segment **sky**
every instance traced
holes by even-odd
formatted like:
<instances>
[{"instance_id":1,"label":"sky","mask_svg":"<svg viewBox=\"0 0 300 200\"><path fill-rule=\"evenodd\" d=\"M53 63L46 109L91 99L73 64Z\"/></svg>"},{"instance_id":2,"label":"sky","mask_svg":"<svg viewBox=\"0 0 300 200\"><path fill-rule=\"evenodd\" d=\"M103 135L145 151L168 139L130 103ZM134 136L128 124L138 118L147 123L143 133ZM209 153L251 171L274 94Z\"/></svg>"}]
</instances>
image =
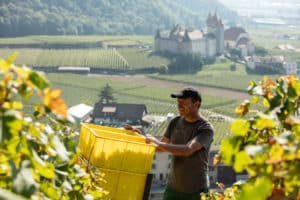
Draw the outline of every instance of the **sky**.
<instances>
[{"instance_id":1,"label":"sky","mask_svg":"<svg viewBox=\"0 0 300 200\"><path fill-rule=\"evenodd\" d=\"M250 0L252 1L246 0L219 0L220 2L224 4L228 7L238 12L240 16L261 17L284 18L300 18L300 0Z\"/></svg>"}]
</instances>

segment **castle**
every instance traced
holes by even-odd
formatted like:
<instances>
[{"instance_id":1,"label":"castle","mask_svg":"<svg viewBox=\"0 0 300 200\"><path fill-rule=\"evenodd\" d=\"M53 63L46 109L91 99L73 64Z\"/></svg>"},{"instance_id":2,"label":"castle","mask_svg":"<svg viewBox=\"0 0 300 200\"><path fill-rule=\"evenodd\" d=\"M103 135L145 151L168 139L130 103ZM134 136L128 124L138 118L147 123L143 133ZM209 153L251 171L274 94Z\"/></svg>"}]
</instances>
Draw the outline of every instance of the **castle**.
<instances>
[{"instance_id":1,"label":"castle","mask_svg":"<svg viewBox=\"0 0 300 200\"><path fill-rule=\"evenodd\" d=\"M168 37L161 36L159 29L155 36L155 52L168 52L176 54L199 54L205 58L211 58L224 52L224 26L221 19L217 17L216 13L213 15L209 14L206 21L207 27L207 32L205 33L201 30L190 30L181 28L179 25L175 26L170 32Z\"/></svg>"}]
</instances>

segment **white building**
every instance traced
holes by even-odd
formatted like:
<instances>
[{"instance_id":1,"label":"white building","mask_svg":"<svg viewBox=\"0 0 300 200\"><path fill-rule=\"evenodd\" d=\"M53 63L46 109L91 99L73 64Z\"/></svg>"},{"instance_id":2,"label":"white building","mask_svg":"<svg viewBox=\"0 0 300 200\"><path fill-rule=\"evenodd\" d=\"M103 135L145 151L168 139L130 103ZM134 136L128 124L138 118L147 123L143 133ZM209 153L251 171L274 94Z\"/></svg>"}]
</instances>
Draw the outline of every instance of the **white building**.
<instances>
[{"instance_id":1,"label":"white building","mask_svg":"<svg viewBox=\"0 0 300 200\"><path fill-rule=\"evenodd\" d=\"M231 27L227 29L226 29L224 33L224 38L225 48L229 49L233 48L237 48L240 49L241 53L241 57L250 56L248 55L253 55L255 48L254 44L250 42L250 38L248 34L243 28L239 27Z\"/></svg>"},{"instance_id":2,"label":"white building","mask_svg":"<svg viewBox=\"0 0 300 200\"><path fill-rule=\"evenodd\" d=\"M156 153L154 158L153 160L151 173L153 174L153 183L156 184L160 184L164 185L166 183L168 176L169 171L171 166L171 161L172 155L166 152L162 152L160 153Z\"/></svg>"},{"instance_id":3,"label":"white building","mask_svg":"<svg viewBox=\"0 0 300 200\"><path fill-rule=\"evenodd\" d=\"M296 61L286 60L283 62L283 67L285 71L286 74L298 74L298 68L297 63Z\"/></svg>"},{"instance_id":4,"label":"white building","mask_svg":"<svg viewBox=\"0 0 300 200\"><path fill-rule=\"evenodd\" d=\"M207 58L215 57L215 56L224 52L224 26L221 19L218 18L216 14L213 17L210 13L207 19L207 32L205 33L201 30L193 30L183 29L181 26L177 25L171 30L168 36L162 36L160 32L161 31L157 31L155 38L155 52L169 52L175 54L198 54L202 57Z\"/></svg>"},{"instance_id":5,"label":"white building","mask_svg":"<svg viewBox=\"0 0 300 200\"><path fill-rule=\"evenodd\" d=\"M283 68L285 74L298 74L298 65L296 61L289 60L287 59L283 56L268 56L264 57L256 56L252 56L250 57L246 57L247 67L252 70L256 70L255 69L263 66L267 66L274 67Z\"/></svg>"},{"instance_id":6,"label":"white building","mask_svg":"<svg viewBox=\"0 0 300 200\"><path fill-rule=\"evenodd\" d=\"M82 122L88 122L92 119L91 118L90 116L93 110L93 107L89 106L85 104L79 104L74 106L73 106L68 109L68 115L72 117L75 121L77 125L78 128L80 126L78 125Z\"/></svg>"}]
</instances>

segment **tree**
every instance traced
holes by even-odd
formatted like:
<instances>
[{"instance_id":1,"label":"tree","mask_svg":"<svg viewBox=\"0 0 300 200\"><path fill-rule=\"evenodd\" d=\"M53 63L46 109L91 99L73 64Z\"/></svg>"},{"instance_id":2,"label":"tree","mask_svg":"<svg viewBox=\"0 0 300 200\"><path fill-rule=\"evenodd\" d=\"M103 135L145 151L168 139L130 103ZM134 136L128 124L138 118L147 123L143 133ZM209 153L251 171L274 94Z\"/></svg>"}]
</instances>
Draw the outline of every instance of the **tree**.
<instances>
[{"instance_id":1,"label":"tree","mask_svg":"<svg viewBox=\"0 0 300 200\"><path fill-rule=\"evenodd\" d=\"M255 49L255 54L261 56L266 56L268 53L268 51L263 47L256 46Z\"/></svg>"},{"instance_id":2,"label":"tree","mask_svg":"<svg viewBox=\"0 0 300 200\"><path fill-rule=\"evenodd\" d=\"M236 71L237 68L235 63L232 63L230 66L230 71Z\"/></svg>"},{"instance_id":3,"label":"tree","mask_svg":"<svg viewBox=\"0 0 300 200\"><path fill-rule=\"evenodd\" d=\"M105 84L107 85L103 87L98 95L99 98L100 96L100 102L108 103L112 102L116 100L113 96L113 91L112 87L108 84Z\"/></svg>"},{"instance_id":4,"label":"tree","mask_svg":"<svg viewBox=\"0 0 300 200\"><path fill-rule=\"evenodd\" d=\"M202 69L203 63L201 56L196 54L187 54L185 55L176 55L172 60L168 67L170 73L193 73L198 71Z\"/></svg>"},{"instance_id":5,"label":"tree","mask_svg":"<svg viewBox=\"0 0 300 200\"><path fill-rule=\"evenodd\" d=\"M158 70L159 74L167 74L168 72L168 66L167 66L163 64L163 65L160 66Z\"/></svg>"},{"instance_id":6,"label":"tree","mask_svg":"<svg viewBox=\"0 0 300 200\"><path fill-rule=\"evenodd\" d=\"M67 118L67 106L61 98L61 91L57 89L51 88L50 82L41 74L25 67L19 67L12 64L15 57L14 55L5 60L0 59L0 124L0 176L1 198L11 199L13 195L12 192L24 197L34 199L59 199L68 200L70 199L101 198L102 194L93 173L86 173L84 169L78 164L78 154L75 140L76 134L71 123ZM24 106L24 102L36 102L29 99L34 96L39 96L42 101L33 104L31 109L34 113L27 113L23 110Z\"/></svg>"},{"instance_id":7,"label":"tree","mask_svg":"<svg viewBox=\"0 0 300 200\"><path fill-rule=\"evenodd\" d=\"M257 83L253 81L250 84L248 91L252 96L251 101L246 100L235 109L239 117L231 123L231 128L232 136L222 141L221 148L221 158L224 163L232 166L236 172L241 172L245 170L249 173L249 178L245 183L231 187L225 190L224 194L227 199L259 200L272 199L299 199L300 195L300 122L299 114L300 106L300 81L298 77L292 76L283 76L274 81L265 76L261 82ZM260 110L250 109L259 107ZM251 116L247 117L250 112Z\"/></svg>"}]
</instances>

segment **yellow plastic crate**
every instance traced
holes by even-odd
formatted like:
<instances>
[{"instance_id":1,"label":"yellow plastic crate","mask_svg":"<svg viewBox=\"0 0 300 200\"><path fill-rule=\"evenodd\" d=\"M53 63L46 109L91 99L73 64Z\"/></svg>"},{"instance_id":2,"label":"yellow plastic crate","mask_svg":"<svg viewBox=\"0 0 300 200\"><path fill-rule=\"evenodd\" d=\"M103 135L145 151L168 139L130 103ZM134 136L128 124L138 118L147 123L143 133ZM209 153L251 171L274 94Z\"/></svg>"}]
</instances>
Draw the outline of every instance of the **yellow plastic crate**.
<instances>
[{"instance_id":1,"label":"yellow plastic crate","mask_svg":"<svg viewBox=\"0 0 300 200\"><path fill-rule=\"evenodd\" d=\"M146 144L144 137L131 131L108 127L89 124L81 124L80 136L79 143L79 148L82 154L88 161L91 165L102 168L109 169L117 170L135 173L147 174L151 169L152 162L155 151L155 146L152 144Z\"/></svg>"},{"instance_id":2,"label":"yellow plastic crate","mask_svg":"<svg viewBox=\"0 0 300 200\"><path fill-rule=\"evenodd\" d=\"M103 169L99 168L100 171L102 175L103 176L101 181L98 182L100 182L99 186L109 193L105 197L104 195L104 199L119 200L142 200L147 176L146 174L140 174L132 173L121 171L107 169Z\"/></svg>"}]
</instances>

